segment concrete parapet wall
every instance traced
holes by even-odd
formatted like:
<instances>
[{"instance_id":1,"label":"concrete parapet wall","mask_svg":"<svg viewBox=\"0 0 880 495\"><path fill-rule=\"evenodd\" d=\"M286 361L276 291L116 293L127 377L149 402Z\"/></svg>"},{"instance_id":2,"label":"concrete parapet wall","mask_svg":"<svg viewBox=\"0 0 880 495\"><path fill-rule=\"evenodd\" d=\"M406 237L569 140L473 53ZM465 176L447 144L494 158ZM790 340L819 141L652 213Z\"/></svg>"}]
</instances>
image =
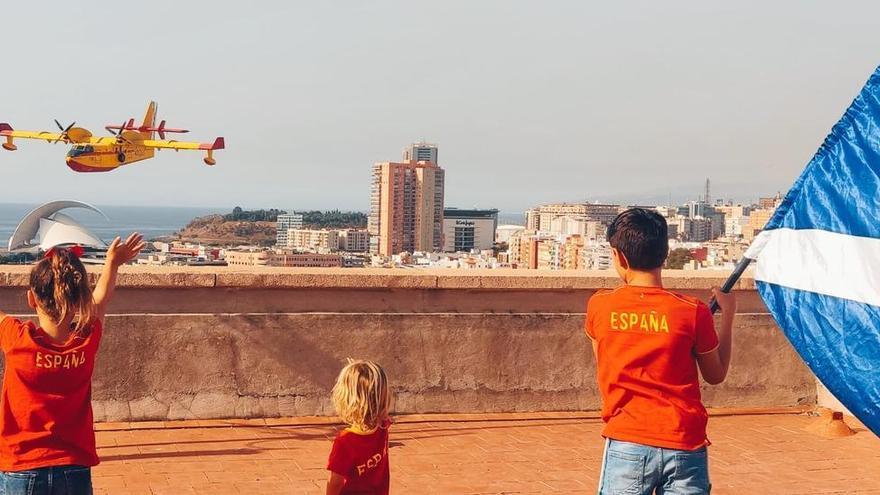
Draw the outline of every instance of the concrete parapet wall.
<instances>
[{"instance_id":1,"label":"concrete parapet wall","mask_svg":"<svg viewBox=\"0 0 880 495\"><path fill-rule=\"evenodd\" d=\"M592 352L582 329L586 299L597 290L619 284L611 272L568 273L524 271L456 271L237 269L125 268L112 306L94 380L93 399L97 419L110 421L330 415L329 391L346 356L373 359L387 367L395 392L395 410L400 413L598 410L599 406ZM715 407L756 407L816 404L816 382L766 312L749 278L736 287L741 295L731 375L722 386L703 388L706 403ZM27 267L4 267L0 274L0 309L25 315L24 295ZM678 272L667 277L668 287L707 299L709 287L721 284L726 273Z\"/></svg>"}]
</instances>

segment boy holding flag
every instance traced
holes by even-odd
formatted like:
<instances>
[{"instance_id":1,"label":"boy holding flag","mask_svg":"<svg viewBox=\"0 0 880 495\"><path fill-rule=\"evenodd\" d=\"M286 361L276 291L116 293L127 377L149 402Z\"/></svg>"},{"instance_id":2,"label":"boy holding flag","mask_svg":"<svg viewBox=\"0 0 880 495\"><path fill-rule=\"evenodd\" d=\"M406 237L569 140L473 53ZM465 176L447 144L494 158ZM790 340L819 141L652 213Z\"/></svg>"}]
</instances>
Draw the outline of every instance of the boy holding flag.
<instances>
[{"instance_id":1,"label":"boy holding flag","mask_svg":"<svg viewBox=\"0 0 880 495\"><path fill-rule=\"evenodd\" d=\"M708 383L720 384L727 375L731 352L731 331L736 305L735 295L712 289L722 312L720 331L716 333L712 314L707 305L697 299L670 292L662 287L661 270L668 253L667 225L665 219L655 211L633 208L622 213L609 225L607 237L611 245L614 265L624 284L616 290L594 294L589 300L585 327L597 359L597 375L603 402L602 417L606 425L603 431L606 443L599 489L600 494L622 493L643 494L704 494L709 492L706 427L708 416L701 400L697 368Z\"/></svg>"}]
</instances>

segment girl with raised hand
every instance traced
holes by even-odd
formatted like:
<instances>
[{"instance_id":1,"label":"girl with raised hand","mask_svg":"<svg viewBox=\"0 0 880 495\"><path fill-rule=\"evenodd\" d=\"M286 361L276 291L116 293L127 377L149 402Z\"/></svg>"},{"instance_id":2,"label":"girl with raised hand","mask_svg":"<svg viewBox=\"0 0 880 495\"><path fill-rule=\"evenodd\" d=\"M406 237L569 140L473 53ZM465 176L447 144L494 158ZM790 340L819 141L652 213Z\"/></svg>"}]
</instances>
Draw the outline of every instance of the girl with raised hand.
<instances>
[{"instance_id":1,"label":"girl with raised hand","mask_svg":"<svg viewBox=\"0 0 880 495\"><path fill-rule=\"evenodd\" d=\"M38 323L16 319L0 311L0 346L5 357L5 370L0 397L0 493L7 495L92 495L90 468L99 462L96 450L91 399L91 379L102 334L105 311L114 291L119 267L135 259L144 245L141 235L133 233L124 243L117 237L109 246L104 268L93 292L85 268L80 259L82 248L53 248L32 268L27 296L28 305L36 311Z\"/></svg>"}]
</instances>

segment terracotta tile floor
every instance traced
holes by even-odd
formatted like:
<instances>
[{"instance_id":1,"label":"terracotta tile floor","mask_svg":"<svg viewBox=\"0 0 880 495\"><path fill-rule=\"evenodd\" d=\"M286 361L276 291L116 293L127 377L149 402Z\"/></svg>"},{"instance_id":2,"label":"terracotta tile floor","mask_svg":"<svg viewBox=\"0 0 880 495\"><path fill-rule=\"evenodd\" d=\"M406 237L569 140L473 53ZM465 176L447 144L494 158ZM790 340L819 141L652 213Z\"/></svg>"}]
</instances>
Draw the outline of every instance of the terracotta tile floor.
<instances>
[{"instance_id":1,"label":"terracotta tile floor","mask_svg":"<svg viewBox=\"0 0 880 495\"><path fill-rule=\"evenodd\" d=\"M98 440L102 464L93 471L97 495L157 494L323 494L326 458L336 427L314 418L241 422L195 422L99 425ZM518 415L416 417L401 418L391 433L392 494L416 494L595 493L602 450L599 420L569 415ZM857 435L829 440L803 430L820 419L802 414L773 415L713 416L710 421L712 494L800 494L839 493L880 494L880 439L856 424Z\"/></svg>"}]
</instances>

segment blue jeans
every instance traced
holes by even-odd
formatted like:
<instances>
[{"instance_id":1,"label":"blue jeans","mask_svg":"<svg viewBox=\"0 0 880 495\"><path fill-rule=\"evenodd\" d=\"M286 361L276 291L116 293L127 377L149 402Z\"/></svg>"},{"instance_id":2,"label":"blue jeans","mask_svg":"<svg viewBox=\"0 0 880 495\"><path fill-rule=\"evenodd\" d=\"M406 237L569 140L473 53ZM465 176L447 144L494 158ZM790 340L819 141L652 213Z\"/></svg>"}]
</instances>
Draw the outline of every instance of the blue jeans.
<instances>
[{"instance_id":1,"label":"blue jeans","mask_svg":"<svg viewBox=\"0 0 880 495\"><path fill-rule=\"evenodd\" d=\"M677 450L646 446L639 444L606 439L606 444L599 484L599 495L631 495L702 495L710 493L711 488L708 472L708 455L705 447L692 451Z\"/></svg>"},{"instance_id":2,"label":"blue jeans","mask_svg":"<svg viewBox=\"0 0 880 495\"><path fill-rule=\"evenodd\" d=\"M0 472L0 495L92 495L91 472L89 467L72 465L57 466L14 472Z\"/></svg>"}]
</instances>

